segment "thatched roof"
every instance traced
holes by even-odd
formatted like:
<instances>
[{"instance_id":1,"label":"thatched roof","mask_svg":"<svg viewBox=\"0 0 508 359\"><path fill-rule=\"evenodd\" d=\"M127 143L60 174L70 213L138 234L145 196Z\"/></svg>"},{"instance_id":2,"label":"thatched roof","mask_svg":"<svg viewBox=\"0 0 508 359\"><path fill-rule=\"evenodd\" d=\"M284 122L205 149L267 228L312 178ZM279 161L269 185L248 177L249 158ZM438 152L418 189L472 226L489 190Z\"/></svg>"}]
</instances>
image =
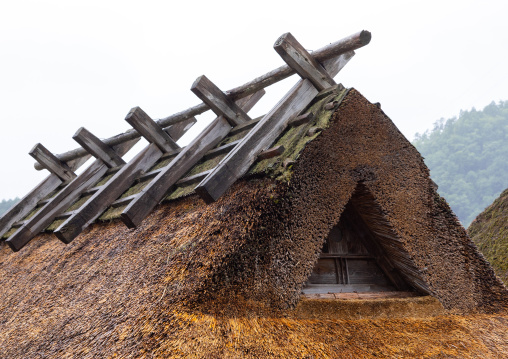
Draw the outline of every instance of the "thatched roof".
<instances>
[{"instance_id":1,"label":"thatched roof","mask_svg":"<svg viewBox=\"0 0 508 359\"><path fill-rule=\"evenodd\" d=\"M508 316L504 311L508 303L508 292L470 239L444 200L436 193L422 158L378 106L372 104L353 89L336 94L336 107L323 109L330 99L312 105L316 120L286 131L274 144L284 143L287 152L283 156L258 162L217 201L208 205L190 191L166 199L134 230L127 229L110 211L67 246L48 233L41 234L18 252L12 253L4 242L0 243L0 357L306 357L433 356L482 357L507 355ZM301 292L329 231L352 205L375 234L396 268L416 293L429 296L394 299L362 299L350 301L302 299Z\"/></svg>"},{"instance_id":2,"label":"thatched roof","mask_svg":"<svg viewBox=\"0 0 508 359\"><path fill-rule=\"evenodd\" d=\"M468 229L468 233L474 242L492 265L497 275L503 280L505 284L508 283L508 188L500 194L500 196L480 214L476 218L471 224Z\"/></svg>"}]
</instances>

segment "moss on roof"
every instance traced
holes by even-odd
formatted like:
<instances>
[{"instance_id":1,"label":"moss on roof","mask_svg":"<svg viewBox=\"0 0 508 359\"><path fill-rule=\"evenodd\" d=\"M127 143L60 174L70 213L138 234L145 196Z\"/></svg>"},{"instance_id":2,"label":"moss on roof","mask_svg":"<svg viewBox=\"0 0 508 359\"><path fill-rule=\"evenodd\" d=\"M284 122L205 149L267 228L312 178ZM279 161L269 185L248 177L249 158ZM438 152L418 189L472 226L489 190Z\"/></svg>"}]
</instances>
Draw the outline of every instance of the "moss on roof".
<instances>
[{"instance_id":1,"label":"moss on roof","mask_svg":"<svg viewBox=\"0 0 508 359\"><path fill-rule=\"evenodd\" d=\"M474 242L492 265L498 276L508 285L508 189L506 189L497 199L480 214L476 218L471 224L468 229L468 233Z\"/></svg>"},{"instance_id":2,"label":"moss on roof","mask_svg":"<svg viewBox=\"0 0 508 359\"><path fill-rule=\"evenodd\" d=\"M276 159L252 166L250 175L238 181L215 202L207 205L196 195L161 203L136 229L129 230L118 220L92 225L67 246L48 233L40 235L17 253L13 253L4 242L0 243L0 357L12 358L111 357L200 357L215 358L256 357L325 358L340 355L347 357L506 357L508 353L508 292L473 245L447 204L435 191L422 158L381 110L352 88L331 116L324 112L315 117L317 122L286 130L276 142L287 144L287 155L295 162L289 170ZM396 236L399 250L394 255L409 254L406 260L428 285L433 297L347 302L301 299L301 289L313 268L330 229L338 223L348 203L355 198L358 187L368 191L370 208L379 208L379 212L362 212L367 219L379 214ZM109 208L102 219L115 218L124 208ZM325 127L318 137L307 136L309 127Z\"/></svg>"},{"instance_id":3,"label":"moss on roof","mask_svg":"<svg viewBox=\"0 0 508 359\"><path fill-rule=\"evenodd\" d=\"M296 161L306 145L320 135L322 129L328 128L334 108L326 110L323 106L332 101L338 106L350 90L342 88L328 95L312 104L310 108L305 112L309 112L313 114L313 120L295 127L289 127L283 133L275 142L272 147L282 145L285 149L284 153L276 157L259 161L249 170L249 174L254 174L267 173L273 178L284 181L289 181L291 176L291 167L284 165L284 161L290 161L289 163ZM307 132L313 127L321 129L311 134Z\"/></svg>"},{"instance_id":4,"label":"moss on roof","mask_svg":"<svg viewBox=\"0 0 508 359\"><path fill-rule=\"evenodd\" d=\"M323 129L328 127L333 110L325 110L324 105L333 101L338 105L346 95L348 90L339 85L339 88L313 103L307 111L313 113L313 121L294 127L288 127L272 146L283 145L285 149L284 153L276 157L256 162L249 171L247 175L255 175L264 174L281 181L289 181L291 174L291 166L285 166L284 161L294 162L307 144L320 135L320 130L308 135L308 130L312 127ZM212 169L217 166L228 153L219 154L206 156L188 171L187 176L195 175ZM188 183L174 186L168 191L165 200L173 200L193 194L196 183ZM138 193L150 183L151 179L137 181L119 197L124 198ZM234 132L219 143L215 148L228 144L241 139L246 136L251 128L250 126L243 130ZM125 207L110 207L98 218L102 221L107 221L119 217ZM174 157L166 157L159 160L148 172L162 168L171 162ZM104 184L113 175L106 175L97 185ZM84 204L83 200L76 203ZM56 227L51 224L51 228Z\"/></svg>"}]
</instances>

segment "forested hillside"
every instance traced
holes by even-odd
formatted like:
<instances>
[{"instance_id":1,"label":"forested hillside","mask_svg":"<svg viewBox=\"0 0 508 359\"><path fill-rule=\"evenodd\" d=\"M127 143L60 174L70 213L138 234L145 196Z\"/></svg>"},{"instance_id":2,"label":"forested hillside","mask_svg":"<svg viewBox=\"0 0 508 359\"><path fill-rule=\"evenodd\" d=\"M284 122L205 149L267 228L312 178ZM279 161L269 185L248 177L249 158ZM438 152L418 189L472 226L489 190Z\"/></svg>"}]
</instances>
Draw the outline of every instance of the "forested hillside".
<instances>
[{"instance_id":1,"label":"forested hillside","mask_svg":"<svg viewBox=\"0 0 508 359\"><path fill-rule=\"evenodd\" d=\"M432 178L439 186L438 192L446 199L463 224L467 228L471 221L498 197L501 192L508 187L508 101L493 103L481 110L461 111L459 117L446 120L442 119L436 122L433 129L421 135L417 133L413 143L424 157L427 165L430 169Z\"/></svg>"},{"instance_id":2,"label":"forested hillside","mask_svg":"<svg viewBox=\"0 0 508 359\"><path fill-rule=\"evenodd\" d=\"M16 199L6 200L2 200L0 203L0 216L13 206L13 205L19 201L19 198L14 198Z\"/></svg>"}]
</instances>

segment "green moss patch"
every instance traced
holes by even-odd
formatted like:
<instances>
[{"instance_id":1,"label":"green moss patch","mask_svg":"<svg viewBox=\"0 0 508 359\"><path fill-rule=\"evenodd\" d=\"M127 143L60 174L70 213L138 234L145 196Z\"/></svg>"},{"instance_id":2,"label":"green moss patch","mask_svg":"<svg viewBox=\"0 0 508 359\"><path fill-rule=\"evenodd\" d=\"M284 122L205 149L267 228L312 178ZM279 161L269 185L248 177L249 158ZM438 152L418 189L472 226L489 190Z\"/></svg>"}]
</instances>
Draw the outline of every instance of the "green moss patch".
<instances>
[{"instance_id":1,"label":"green moss patch","mask_svg":"<svg viewBox=\"0 0 508 359\"><path fill-rule=\"evenodd\" d=\"M468 233L483 254L492 265L497 275L502 279L505 284L508 284L508 188L503 193L472 222L468 229Z\"/></svg>"}]
</instances>

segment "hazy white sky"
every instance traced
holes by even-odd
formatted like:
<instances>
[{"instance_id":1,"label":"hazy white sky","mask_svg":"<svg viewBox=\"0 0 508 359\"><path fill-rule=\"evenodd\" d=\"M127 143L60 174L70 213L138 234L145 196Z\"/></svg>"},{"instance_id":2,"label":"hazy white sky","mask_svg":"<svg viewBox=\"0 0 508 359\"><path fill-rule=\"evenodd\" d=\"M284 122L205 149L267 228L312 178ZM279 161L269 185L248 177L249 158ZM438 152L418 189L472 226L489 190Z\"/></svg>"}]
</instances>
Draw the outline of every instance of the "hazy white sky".
<instances>
[{"instance_id":1,"label":"hazy white sky","mask_svg":"<svg viewBox=\"0 0 508 359\"><path fill-rule=\"evenodd\" d=\"M481 108L492 101L508 100L508 20L508 1L287 1L177 1L43 1L5 0L0 3L0 99L1 103L0 132L0 199L24 195L49 173L33 169L34 160L26 153L39 141L55 154L78 147L71 137L81 125L103 139L130 128L123 119L131 107L140 106L154 119L166 116L200 103L189 89L195 79L204 73L224 91L239 85L284 64L273 48L273 44L280 35L289 31L308 49L316 49L363 29L372 31L372 42L356 55L335 79L348 87L355 87L372 102L381 102L382 108L408 138L431 127L434 121L458 115L460 109ZM253 115L260 115L269 110L297 79L293 77L270 91L264 100L253 111ZM201 129L213 115L200 116L196 129Z\"/></svg>"}]
</instances>

